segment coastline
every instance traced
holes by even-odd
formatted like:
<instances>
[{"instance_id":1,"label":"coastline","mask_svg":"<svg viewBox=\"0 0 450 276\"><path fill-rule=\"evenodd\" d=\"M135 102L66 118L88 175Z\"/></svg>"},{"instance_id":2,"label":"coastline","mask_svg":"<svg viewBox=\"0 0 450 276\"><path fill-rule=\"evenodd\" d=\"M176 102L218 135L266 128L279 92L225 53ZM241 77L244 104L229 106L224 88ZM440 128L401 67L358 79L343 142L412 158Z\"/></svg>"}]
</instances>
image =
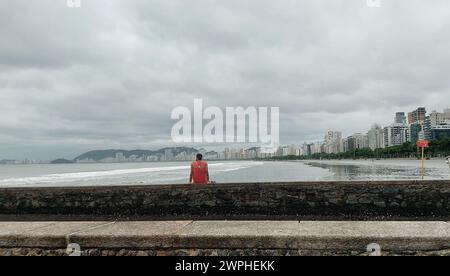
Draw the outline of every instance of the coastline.
<instances>
[{"instance_id":1,"label":"coastline","mask_svg":"<svg viewBox=\"0 0 450 276\"><path fill-rule=\"evenodd\" d=\"M306 164L310 163L333 164L368 165L372 164L383 165L408 166L417 164L420 166L421 159L355 159L357 160L351 159L344 159L340 160L300 160ZM431 165L431 167L446 167L450 166L446 163L446 159L440 159L437 158L433 159L425 160L425 165Z\"/></svg>"}]
</instances>

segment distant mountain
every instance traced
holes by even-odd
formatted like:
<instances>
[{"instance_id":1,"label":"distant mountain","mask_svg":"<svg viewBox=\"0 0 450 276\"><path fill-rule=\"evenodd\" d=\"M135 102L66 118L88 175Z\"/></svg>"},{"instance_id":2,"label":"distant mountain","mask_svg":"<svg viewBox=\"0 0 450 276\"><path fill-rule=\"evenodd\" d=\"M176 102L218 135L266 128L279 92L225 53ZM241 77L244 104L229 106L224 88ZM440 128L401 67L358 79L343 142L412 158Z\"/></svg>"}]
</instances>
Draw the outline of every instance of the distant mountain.
<instances>
[{"instance_id":1,"label":"distant mountain","mask_svg":"<svg viewBox=\"0 0 450 276\"><path fill-rule=\"evenodd\" d=\"M50 162L52 164L70 164L74 163L73 161L65 159L57 159Z\"/></svg>"},{"instance_id":2,"label":"distant mountain","mask_svg":"<svg viewBox=\"0 0 450 276\"><path fill-rule=\"evenodd\" d=\"M79 156L74 159L73 162L121 162L146 161L154 161L167 160L173 159L181 154L185 154L187 157L195 155L199 151L195 149L187 147L167 147L155 151L149 150L122 150L118 149L100 150L90 151Z\"/></svg>"}]
</instances>

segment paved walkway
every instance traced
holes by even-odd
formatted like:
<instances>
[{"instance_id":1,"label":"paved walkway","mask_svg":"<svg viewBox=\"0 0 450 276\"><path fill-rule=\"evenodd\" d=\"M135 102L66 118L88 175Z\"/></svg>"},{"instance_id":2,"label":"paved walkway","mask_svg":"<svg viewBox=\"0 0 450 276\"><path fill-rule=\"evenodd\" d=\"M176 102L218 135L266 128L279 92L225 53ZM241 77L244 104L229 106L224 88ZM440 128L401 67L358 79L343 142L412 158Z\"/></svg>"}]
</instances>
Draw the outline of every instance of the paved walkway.
<instances>
[{"instance_id":1,"label":"paved walkway","mask_svg":"<svg viewBox=\"0 0 450 276\"><path fill-rule=\"evenodd\" d=\"M123 249L144 250L157 248L169 250L174 249L258 249L269 250L273 249L292 250L364 251L370 243L379 244L383 250L399 252L432 251L450 251L450 222L355 222L343 221L339 222L327 221L316 222L310 221L157 221L116 222L106 221L104 222L0 222L0 248L66 248L69 243L77 243L83 248L95 248L119 250Z\"/></svg>"}]
</instances>

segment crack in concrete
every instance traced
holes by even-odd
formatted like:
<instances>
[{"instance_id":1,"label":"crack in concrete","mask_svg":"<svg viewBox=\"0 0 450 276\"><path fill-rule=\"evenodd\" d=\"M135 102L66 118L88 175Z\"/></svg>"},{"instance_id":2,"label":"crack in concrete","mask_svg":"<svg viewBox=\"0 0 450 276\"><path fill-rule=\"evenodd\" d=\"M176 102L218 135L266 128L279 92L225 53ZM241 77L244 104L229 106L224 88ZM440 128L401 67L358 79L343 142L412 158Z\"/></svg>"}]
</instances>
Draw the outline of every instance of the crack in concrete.
<instances>
[{"instance_id":1,"label":"crack in concrete","mask_svg":"<svg viewBox=\"0 0 450 276\"><path fill-rule=\"evenodd\" d=\"M108 226L113 225L118 222L116 221L112 221L114 222L108 222L103 224L90 227L85 228L87 229L82 229L66 235L66 240L67 246L72 243L70 241L71 236L85 232L87 232L93 230L99 229Z\"/></svg>"},{"instance_id":2,"label":"crack in concrete","mask_svg":"<svg viewBox=\"0 0 450 276\"><path fill-rule=\"evenodd\" d=\"M195 222L192 220L187 223L187 224L172 232L171 235L174 236L176 235L179 239L179 237L181 232L189 226L193 224ZM173 237L170 242L170 247L173 248L175 244L174 239L173 241Z\"/></svg>"},{"instance_id":3,"label":"crack in concrete","mask_svg":"<svg viewBox=\"0 0 450 276\"><path fill-rule=\"evenodd\" d=\"M51 226L57 225L57 222L48 222L48 224L41 226L29 228L25 229L25 231L26 233L31 232L38 230L44 229L48 227L53 227Z\"/></svg>"},{"instance_id":4,"label":"crack in concrete","mask_svg":"<svg viewBox=\"0 0 450 276\"><path fill-rule=\"evenodd\" d=\"M180 229L174 231L172 234L179 234L179 232L183 231L183 230L194 223L193 219L192 221L190 221L185 225L181 227L180 228Z\"/></svg>"}]
</instances>

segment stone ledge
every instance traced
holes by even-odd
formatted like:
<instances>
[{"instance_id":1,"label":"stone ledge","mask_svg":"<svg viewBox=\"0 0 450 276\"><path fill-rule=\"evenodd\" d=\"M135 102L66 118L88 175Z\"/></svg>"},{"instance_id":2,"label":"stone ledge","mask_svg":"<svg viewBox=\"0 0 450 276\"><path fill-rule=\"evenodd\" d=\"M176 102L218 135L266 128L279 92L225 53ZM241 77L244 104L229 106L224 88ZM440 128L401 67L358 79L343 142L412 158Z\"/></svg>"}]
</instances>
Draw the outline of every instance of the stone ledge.
<instances>
[{"instance_id":1,"label":"stone ledge","mask_svg":"<svg viewBox=\"0 0 450 276\"><path fill-rule=\"evenodd\" d=\"M307 220L317 218L347 219L354 220L364 219L377 220L391 220L397 218L404 220L450 220L450 181L445 181L367 181L275 183L246 183L197 186L187 185L170 185L150 186L38 188L0 189L0 213L4 216L34 216L33 221L41 217L59 216L64 217L94 217L107 219L114 218L149 218L154 217L158 220L175 220L203 218L212 219L229 219L250 217L249 221L261 218L272 220L289 217L295 220Z\"/></svg>"},{"instance_id":2,"label":"stone ledge","mask_svg":"<svg viewBox=\"0 0 450 276\"><path fill-rule=\"evenodd\" d=\"M178 190L182 189L187 190L195 189L198 190L204 190L230 188L242 188L244 184L247 187L272 187L276 188L281 187L290 187L293 185L300 187L310 187L314 188L319 187L327 187L331 186L336 187L342 186L359 187L368 185L373 186L388 187L393 185L396 186L431 186L441 188L450 188L450 180L412 180L357 180L335 181L302 181L280 182L244 182L217 183L205 185L177 184L167 184L147 185L149 184L95 186L60 186L38 187L0 187L0 193L9 192L39 192L43 190L54 192L75 192L80 191L91 192L117 190L115 189L124 190L142 191L167 189L170 190Z\"/></svg>"},{"instance_id":3,"label":"stone ledge","mask_svg":"<svg viewBox=\"0 0 450 276\"><path fill-rule=\"evenodd\" d=\"M446 222L352 222L274 221L162 221L110 222L0 222L0 254L10 249L21 249L25 252L48 252L52 251L63 252L69 243L77 243L84 249L113 252L124 250L128 252L152 252L157 255L209 254L227 254L224 252L240 252L245 255L254 252L280 255L306 252L320 252L321 256L337 251L341 254L358 255L365 253L368 244L375 243L379 244L383 251L393 254L426 254L423 252L439 252L450 253L450 223Z\"/></svg>"}]
</instances>

